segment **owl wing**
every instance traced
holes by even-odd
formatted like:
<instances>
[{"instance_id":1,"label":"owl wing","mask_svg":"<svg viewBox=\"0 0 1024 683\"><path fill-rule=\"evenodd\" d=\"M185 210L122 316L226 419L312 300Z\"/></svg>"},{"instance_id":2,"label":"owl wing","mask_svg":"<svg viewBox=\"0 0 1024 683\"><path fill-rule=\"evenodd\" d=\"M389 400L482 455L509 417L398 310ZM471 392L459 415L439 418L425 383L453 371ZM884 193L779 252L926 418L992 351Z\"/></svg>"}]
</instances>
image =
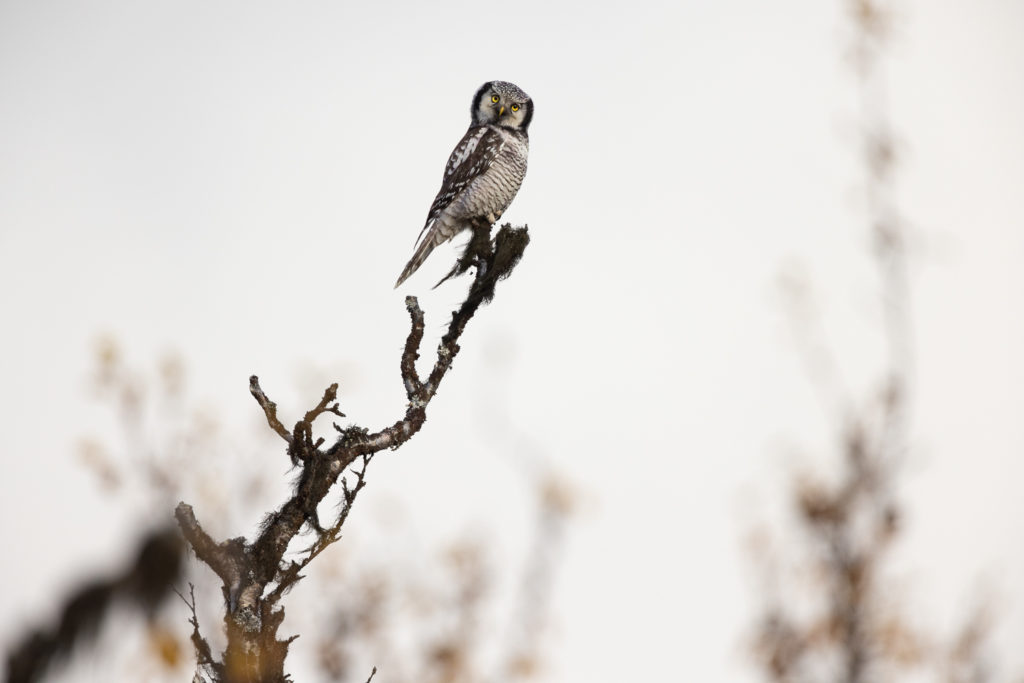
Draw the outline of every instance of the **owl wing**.
<instances>
[{"instance_id":1,"label":"owl wing","mask_svg":"<svg viewBox=\"0 0 1024 683\"><path fill-rule=\"evenodd\" d=\"M465 191L490 168L504 147L505 139L501 133L488 126L479 126L470 128L452 152L447 163L441 188L431 205L426 222L418 238L415 252L396 282L396 288L420 267L435 247L452 238L459 229L459 225L446 222L437 223L443 212Z\"/></svg>"},{"instance_id":2,"label":"owl wing","mask_svg":"<svg viewBox=\"0 0 1024 683\"><path fill-rule=\"evenodd\" d=\"M456 146L449 158L445 169L442 185L431 206L424 226L417 240L419 241L445 208L450 205L462 191L489 168L500 152L504 142L502 135L489 126L479 126L470 128Z\"/></svg>"}]
</instances>

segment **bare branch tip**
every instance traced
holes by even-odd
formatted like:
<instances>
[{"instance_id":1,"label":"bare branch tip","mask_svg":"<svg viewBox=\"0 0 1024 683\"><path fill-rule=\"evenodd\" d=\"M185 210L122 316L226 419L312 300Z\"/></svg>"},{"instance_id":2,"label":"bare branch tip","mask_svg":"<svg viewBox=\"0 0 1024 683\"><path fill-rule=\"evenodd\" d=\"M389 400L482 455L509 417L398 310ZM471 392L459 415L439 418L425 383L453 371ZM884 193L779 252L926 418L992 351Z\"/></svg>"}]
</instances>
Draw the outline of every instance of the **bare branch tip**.
<instances>
[{"instance_id":1,"label":"bare branch tip","mask_svg":"<svg viewBox=\"0 0 1024 683\"><path fill-rule=\"evenodd\" d=\"M290 445L292 441L292 436L278 419L276 413L277 405L266 396L259 383L259 379L255 374L250 377L250 392L260 405L264 412L269 426Z\"/></svg>"},{"instance_id":2,"label":"bare branch tip","mask_svg":"<svg viewBox=\"0 0 1024 683\"><path fill-rule=\"evenodd\" d=\"M417 325L421 325L424 319L424 314L419 305L417 298L412 296L406 297L406 308L415 326Z\"/></svg>"}]
</instances>

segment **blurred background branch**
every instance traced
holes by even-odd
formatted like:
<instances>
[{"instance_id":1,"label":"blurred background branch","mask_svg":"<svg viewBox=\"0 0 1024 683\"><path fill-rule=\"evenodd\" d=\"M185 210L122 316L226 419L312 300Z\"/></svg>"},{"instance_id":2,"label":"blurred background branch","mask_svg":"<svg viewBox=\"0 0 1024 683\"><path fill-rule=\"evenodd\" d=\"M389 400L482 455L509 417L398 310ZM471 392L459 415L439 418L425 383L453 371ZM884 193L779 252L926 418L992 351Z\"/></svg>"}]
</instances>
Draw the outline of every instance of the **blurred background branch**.
<instances>
[{"instance_id":1,"label":"blurred background branch","mask_svg":"<svg viewBox=\"0 0 1024 683\"><path fill-rule=\"evenodd\" d=\"M852 683L895 680L914 671L929 670L938 680L979 683L989 680L985 646L990 624L987 608L980 604L948 645L909 616L887 572L887 554L904 530L904 515L899 493L900 470L910 449L909 439L914 358L908 260L908 222L901 213L896 186L900 144L889 116L884 61L894 35L898 10L886 0L845 0L846 16L852 35L848 56L857 87L859 108L858 142L863 173L863 207L876 267L885 355L871 394L865 401L851 400L851 389L841 385L831 353L811 337L817 322L809 318L807 284L786 280L786 294L798 344L813 381L824 387L822 397L843 397L827 403L838 410L839 479L829 484L827 476L806 472L796 480L792 495L794 523L802 531L799 552L807 564L801 569L811 580L791 575L777 576L782 591L770 597L757 629L754 648L764 678L778 682L829 681ZM759 557L764 572L771 560Z\"/></svg>"},{"instance_id":2,"label":"blurred background branch","mask_svg":"<svg viewBox=\"0 0 1024 683\"><path fill-rule=\"evenodd\" d=\"M121 573L108 579L96 579L83 585L66 598L53 627L31 631L8 653L5 680L9 683L30 683L41 680L59 663L67 659L75 649L92 645L98 632L117 604L142 615L155 638L166 638L154 621L155 612L171 593L174 584L181 575L184 559L184 548L176 531L169 527L149 533L138 542L135 560ZM171 641L162 652L177 660L177 649Z\"/></svg>"}]
</instances>

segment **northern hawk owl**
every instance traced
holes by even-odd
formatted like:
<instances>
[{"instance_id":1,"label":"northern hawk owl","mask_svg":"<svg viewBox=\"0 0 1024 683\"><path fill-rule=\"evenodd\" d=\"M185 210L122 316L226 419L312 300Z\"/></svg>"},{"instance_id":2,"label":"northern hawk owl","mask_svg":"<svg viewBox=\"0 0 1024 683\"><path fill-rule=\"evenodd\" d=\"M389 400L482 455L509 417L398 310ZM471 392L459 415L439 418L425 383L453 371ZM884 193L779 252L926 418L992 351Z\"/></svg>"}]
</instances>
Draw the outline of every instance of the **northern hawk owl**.
<instances>
[{"instance_id":1,"label":"northern hawk owl","mask_svg":"<svg viewBox=\"0 0 1024 683\"><path fill-rule=\"evenodd\" d=\"M464 230L471 229L473 221L482 219L491 224L496 223L515 197L526 173L528 149L528 130L533 114L533 103L530 97L513 83L492 80L479 88L472 101L470 127L449 157L444 173L442 185L431 206L414 253L395 284L396 288L418 269L434 249Z\"/></svg>"}]
</instances>

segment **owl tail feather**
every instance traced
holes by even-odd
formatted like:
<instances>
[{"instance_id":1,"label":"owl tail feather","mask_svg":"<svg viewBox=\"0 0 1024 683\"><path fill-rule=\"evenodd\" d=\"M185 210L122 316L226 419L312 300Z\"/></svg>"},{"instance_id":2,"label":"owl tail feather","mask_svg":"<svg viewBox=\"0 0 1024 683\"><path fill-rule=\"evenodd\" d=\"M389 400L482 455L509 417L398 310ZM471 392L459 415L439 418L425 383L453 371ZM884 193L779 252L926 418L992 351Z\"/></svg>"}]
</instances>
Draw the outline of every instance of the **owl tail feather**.
<instances>
[{"instance_id":1,"label":"owl tail feather","mask_svg":"<svg viewBox=\"0 0 1024 683\"><path fill-rule=\"evenodd\" d=\"M416 271L425 261L434 248L446 240L439 232L427 233L426 238L422 240L394 285L396 289Z\"/></svg>"}]
</instances>

